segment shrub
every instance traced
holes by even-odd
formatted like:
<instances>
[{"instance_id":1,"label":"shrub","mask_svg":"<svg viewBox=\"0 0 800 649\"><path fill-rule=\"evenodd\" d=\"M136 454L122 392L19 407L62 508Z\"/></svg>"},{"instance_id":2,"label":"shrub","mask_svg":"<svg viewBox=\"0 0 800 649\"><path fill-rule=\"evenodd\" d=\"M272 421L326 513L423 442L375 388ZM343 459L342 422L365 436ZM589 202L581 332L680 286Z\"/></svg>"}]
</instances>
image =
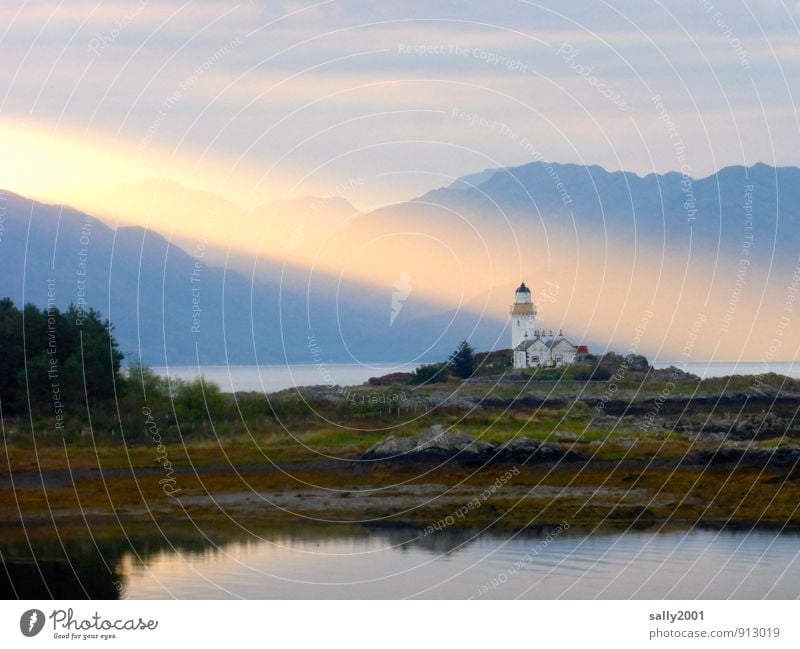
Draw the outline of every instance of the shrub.
<instances>
[{"instance_id":1,"label":"shrub","mask_svg":"<svg viewBox=\"0 0 800 649\"><path fill-rule=\"evenodd\" d=\"M449 378L449 366L445 363L439 363L437 364L424 364L420 366L411 374L410 383L415 384L426 384L444 382Z\"/></svg>"}]
</instances>

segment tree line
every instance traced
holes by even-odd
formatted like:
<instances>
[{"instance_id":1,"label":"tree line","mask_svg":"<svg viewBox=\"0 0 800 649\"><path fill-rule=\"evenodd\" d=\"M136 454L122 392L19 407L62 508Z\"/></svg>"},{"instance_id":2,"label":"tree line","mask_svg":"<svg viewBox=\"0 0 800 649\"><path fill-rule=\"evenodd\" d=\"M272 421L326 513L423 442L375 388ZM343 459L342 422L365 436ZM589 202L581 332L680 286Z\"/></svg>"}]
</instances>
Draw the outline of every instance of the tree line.
<instances>
[{"instance_id":1,"label":"tree line","mask_svg":"<svg viewBox=\"0 0 800 649\"><path fill-rule=\"evenodd\" d=\"M19 309L10 298L0 299L0 415L11 423L5 431L18 439L27 426L19 426L23 419L29 418L37 434L59 433L66 438L80 437L89 433L93 436L116 436L131 440L150 439L149 418L157 420L160 433L166 436L213 430L215 420L231 422L240 416L236 406L226 400L219 387L201 378L191 381L162 377L137 360L130 361L127 368L121 367L124 357L114 336L112 324L93 308L85 310L72 305L62 310L52 305L42 309L31 303ZM273 415L269 403L256 402L255 414L262 417Z\"/></svg>"},{"instance_id":2,"label":"tree line","mask_svg":"<svg viewBox=\"0 0 800 649\"><path fill-rule=\"evenodd\" d=\"M111 325L94 309L84 310L72 305L63 311L52 305L42 309L32 304L27 304L20 310L10 298L0 299L0 403L4 416L53 414L56 429L62 427L68 409L87 408L115 398L123 356L113 335Z\"/></svg>"}]
</instances>

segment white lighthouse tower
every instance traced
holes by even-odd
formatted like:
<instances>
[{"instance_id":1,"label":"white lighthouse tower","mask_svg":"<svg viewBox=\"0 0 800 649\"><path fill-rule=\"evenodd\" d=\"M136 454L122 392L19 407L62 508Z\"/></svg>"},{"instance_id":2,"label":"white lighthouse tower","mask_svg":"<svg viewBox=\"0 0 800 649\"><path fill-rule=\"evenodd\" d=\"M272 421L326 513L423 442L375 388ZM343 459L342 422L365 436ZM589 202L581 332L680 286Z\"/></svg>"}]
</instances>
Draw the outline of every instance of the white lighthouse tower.
<instances>
[{"instance_id":1,"label":"white lighthouse tower","mask_svg":"<svg viewBox=\"0 0 800 649\"><path fill-rule=\"evenodd\" d=\"M526 337L532 337L536 314L536 308L532 301L530 289L523 282L517 289L515 293L515 302L510 307L512 332L511 333L512 350L516 348L519 344L524 341Z\"/></svg>"}]
</instances>

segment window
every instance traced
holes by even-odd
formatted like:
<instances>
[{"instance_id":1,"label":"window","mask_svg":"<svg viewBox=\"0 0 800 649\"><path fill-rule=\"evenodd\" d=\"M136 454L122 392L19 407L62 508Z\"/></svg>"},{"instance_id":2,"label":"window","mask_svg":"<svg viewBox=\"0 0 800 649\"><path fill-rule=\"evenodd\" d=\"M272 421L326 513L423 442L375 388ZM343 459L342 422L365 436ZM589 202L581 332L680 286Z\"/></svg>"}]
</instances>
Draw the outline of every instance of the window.
<instances>
[{"instance_id":1,"label":"window","mask_svg":"<svg viewBox=\"0 0 800 649\"><path fill-rule=\"evenodd\" d=\"M539 363L539 356L537 355L535 355L531 357L531 362L535 363Z\"/></svg>"},{"instance_id":2,"label":"window","mask_svg":"<svg viewBox=\"0 0 800 649\"><path fill-rule=\"evenodd\" d=\"M555 359L556 363L560 364L563 360L563 356L561 355L556 355Z\"/></svg>"}]
</instances>

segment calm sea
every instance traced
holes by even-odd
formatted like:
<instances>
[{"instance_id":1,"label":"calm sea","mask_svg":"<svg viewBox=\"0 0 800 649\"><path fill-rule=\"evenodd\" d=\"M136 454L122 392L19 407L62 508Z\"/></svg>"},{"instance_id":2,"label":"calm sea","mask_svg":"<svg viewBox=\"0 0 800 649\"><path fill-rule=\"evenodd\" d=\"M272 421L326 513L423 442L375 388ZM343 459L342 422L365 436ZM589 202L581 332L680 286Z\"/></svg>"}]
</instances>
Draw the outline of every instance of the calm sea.
<instances>
[{"instance_id":1,"label":"calm sea","mask_svg":"<svg viewBox=\"0 0 800 649\"><path fill-rule=\"evenodd\" d=\"M437 537L424 542L377 531L363 538L324 538L280 537L207 548L199 552L164 551L142 563L129 559L120 563L126 598L435 598L658 599L796 598L800 596L800 540L796 535L773 532L721 532L695 529L687 532L636 532L550 537L522 534L509 538L486 534L475 537Z\"/></svg>"},{"instance_id":2,"label":"calm sea","mask_svg":"<svg viewBox=\"0 0 800 649\"><path fill-rule=\"evenodd\" d=\"M350 364L333 364L320 363L316 364L274 365L239 365L175 366L154 368L160 375L190 380L202 375L208 380L217 384L226 392L243 391L273 392L293 387L315 385L346 386L362 384L370 378L393 372L411 371L416 366L402 363ZM665 361L654 363L655 367L662 368L674 365L703 378L744 374L754 375L772 372L800 379L800 363L786 362L692 362L686 363Z\"/></svg>"}]
</instances>

